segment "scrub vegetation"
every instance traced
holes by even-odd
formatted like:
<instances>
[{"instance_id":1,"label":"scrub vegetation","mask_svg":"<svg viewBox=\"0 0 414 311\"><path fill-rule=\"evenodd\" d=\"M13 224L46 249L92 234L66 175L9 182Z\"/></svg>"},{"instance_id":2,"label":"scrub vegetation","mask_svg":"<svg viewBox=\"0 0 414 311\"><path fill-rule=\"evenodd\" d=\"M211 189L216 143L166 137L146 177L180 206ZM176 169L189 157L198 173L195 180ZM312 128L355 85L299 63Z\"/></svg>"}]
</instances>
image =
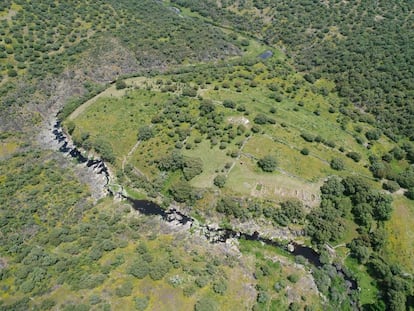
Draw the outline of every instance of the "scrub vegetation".
<instances>
[{"instance_id":1,"label":"scrub vegetation","mask_svg":"<svg viewBox=\"0 0 414 311\"><path fill-rule=\"evenodd\" d=\"M409 310L413 308L414 131L413 126L412 4L395 1L360 2L326 1L166 1L48 1L6 0L0 3L0 292L0 310L384 310ZM62 155L48 138L56 118L72 141L87 158L101 158L109 168L109 186L115 197L96 199L93 179L84 177L93 171ZM165 209L172 207L193 218L192 228L138 213L123 196L153 201ZM209 243L208 238L217 228L232 230L237 234L225 242ZM296 254L294 248L304 244L308 253Z\"/></svg>"}]
</instances>

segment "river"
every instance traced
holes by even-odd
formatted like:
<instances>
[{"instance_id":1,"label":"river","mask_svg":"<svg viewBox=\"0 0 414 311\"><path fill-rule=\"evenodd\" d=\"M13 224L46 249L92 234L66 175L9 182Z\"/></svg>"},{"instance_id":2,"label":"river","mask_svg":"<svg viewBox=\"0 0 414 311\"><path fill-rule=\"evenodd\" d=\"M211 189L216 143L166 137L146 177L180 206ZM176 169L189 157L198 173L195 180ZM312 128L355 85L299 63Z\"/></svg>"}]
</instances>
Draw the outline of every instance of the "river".
<instances>
[{"instance_id":1,"label":"river","mask_svg":"<svg viewBox=\"0 0 414 311\"><path fill-rule=\"evenodd\" d=\"M229 239L243 239L253 241L258 241L271 246L288 251L295 256L302 256L312 265L319 268L322 264L319 258L319 254L312 248L291 241L287 244L261 236L259 232L256 231L252 234L247 233L225 228L218 228L203 224L200 228L207 240L213 243L224 243ZM59 144L59 151L75 159L86 168L92 168L94 174L100 175L104 175L106 179L106 184L107 194L114 195L109 189L110 175L108 168L102 159L88 159L71 141L62 130L60 121L56 121L53 127L53 132L54 138ZM136 200L121 194L122 197L130 202L135 210L139 211L141 214L149 216L153 215L159 216L165 221L170 223L174 222L178 225L187 225L191 228L195 222L194 218L184 214L175 208L164 209L155 203L147 200ZM347 284L349 295L359 287L355 279L352 279L341 267L335 266L338 274L343 277Z\"/></svg>"}]
</instances>

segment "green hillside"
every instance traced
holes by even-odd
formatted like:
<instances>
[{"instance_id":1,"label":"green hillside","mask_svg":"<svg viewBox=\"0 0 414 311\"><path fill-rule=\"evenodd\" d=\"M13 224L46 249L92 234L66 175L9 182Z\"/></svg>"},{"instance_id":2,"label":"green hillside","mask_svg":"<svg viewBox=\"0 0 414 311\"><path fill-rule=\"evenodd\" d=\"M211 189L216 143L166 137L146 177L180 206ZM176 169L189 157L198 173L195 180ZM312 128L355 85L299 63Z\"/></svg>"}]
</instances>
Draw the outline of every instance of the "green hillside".
<instances>
[{"instance_id":1,"label":"green hillside","mask_svg":"<svg viewBox=\"0 0 414 311\"><path fill-rule=\"evenodd\" d=\"M413 76L412 67L413 6L409 1L348 2L338 1L172 1L6 0L0 4L0 310L413 310L414 222ZM151 211L138 206L149 201L161 208Z\"/></svg>"}]
</instances>

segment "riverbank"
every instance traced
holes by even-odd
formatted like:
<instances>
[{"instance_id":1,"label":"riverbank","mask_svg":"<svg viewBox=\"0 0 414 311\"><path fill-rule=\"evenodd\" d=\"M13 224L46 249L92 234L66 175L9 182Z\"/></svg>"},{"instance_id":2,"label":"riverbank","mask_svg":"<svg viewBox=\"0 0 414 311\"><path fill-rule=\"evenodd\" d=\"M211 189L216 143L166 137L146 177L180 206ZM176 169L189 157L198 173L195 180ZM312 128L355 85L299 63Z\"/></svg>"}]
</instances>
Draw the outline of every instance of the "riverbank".
<instances>
[{"instance_id":1,"label":"riverbank","mask_svg":"<svg viewBox=\"0 0 414 311\"><path fill-rule=\"evenodd\" d=\"M222 228L218 225L214 224L201 224L195 219L180 211L177 207L173 206L166 210L163 209L155 203L143 200L134 200L128 197L123 194L123 197L128 200L137 211L146 216L155 215L160 216L163 221L191 233L196 233L211 243L228 245L233 248L238 248L237 242L241 240L259 242L267 246L275 247L293 256L300 256L305 258L309 263L309 267L320 268L322 264L319 259L319 254L311 248L297 243L297 236L288 232L276 234L269 232L265 234L260 226L253 227L248 225L248 230L237 228L232 225L232 228ZM110 194L108 186L110 182L110 172L102 159L90 159L79 150L73 143L70 138L62 129L60 124L55 117L48 125L49 133L45 134L43 138L44 142L51 140L48 145L54 148L67 157L74 159L79 164L78 167L84 169L90 176L90 183L96 186L95 198L103 197ZM347 291L347 295L351 297L353 292L357 287L356 281L349 277L341 266L332 266L335 270L337 275L345 280ZM100 180L100 183L94 182L94 180ZM257 228L253 232L251 228Z\"/></svg>"}]
</instances>

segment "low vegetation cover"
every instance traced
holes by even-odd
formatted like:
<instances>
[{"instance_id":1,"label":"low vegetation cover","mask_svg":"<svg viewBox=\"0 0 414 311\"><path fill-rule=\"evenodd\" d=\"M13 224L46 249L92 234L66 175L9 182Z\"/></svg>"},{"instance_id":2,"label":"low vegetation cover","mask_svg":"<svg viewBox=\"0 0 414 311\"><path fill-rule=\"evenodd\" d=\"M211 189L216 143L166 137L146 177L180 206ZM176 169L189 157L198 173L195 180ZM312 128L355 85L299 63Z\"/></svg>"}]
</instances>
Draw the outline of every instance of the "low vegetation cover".
<instances>
[{"instance_id":1,"label":"low vegetation cover","mask_svg":"<svg viewBox=\"0 0 414 311\"><path fill-rule=\"evenodd\" d=\"M410 40L413 8L411 4L379 1L374 8L367 3L288 1L110 1L45 1L7 0L0 3L0 284L0 310L391 310L413 309L413 273L414 159ZM126 200L96 199L96 186L90 168L70 162L46 137L58 111L63 130L86 157L103 159L110 171L108 188L117 196L152 200L164 208L174 207L195 219L191 228L138 214ZM217 228L231 230L236 238L213 244Z\"/></svg>"},{"instance_id":2,"label":"low vegetation cover","mask_svg":"<svg viewBox=\"0 0 414 311\"><path fill-rule=\"evenodd\" d=\"M413 138L413 84L412 47L411 42L413 34L412 25L413 2L385 1L356 3L337 1L316 2L305 0L292 2L287 0L281 1L258 0L252 1L227 1L221 2L213 1L171 0L172 3L185 7L213 21L256 36L268 44L283 44L294 61L297 69L305 74L306 80L313 84L321 77L327 77L335 83L334 87L341 97L373 113L381 127L388 136L395 138L400 134ZM368 118L355 111L347 111L350 118ZM329 90L329 86L325 85L323 93Z\"/></svg>"}]
</instances>

